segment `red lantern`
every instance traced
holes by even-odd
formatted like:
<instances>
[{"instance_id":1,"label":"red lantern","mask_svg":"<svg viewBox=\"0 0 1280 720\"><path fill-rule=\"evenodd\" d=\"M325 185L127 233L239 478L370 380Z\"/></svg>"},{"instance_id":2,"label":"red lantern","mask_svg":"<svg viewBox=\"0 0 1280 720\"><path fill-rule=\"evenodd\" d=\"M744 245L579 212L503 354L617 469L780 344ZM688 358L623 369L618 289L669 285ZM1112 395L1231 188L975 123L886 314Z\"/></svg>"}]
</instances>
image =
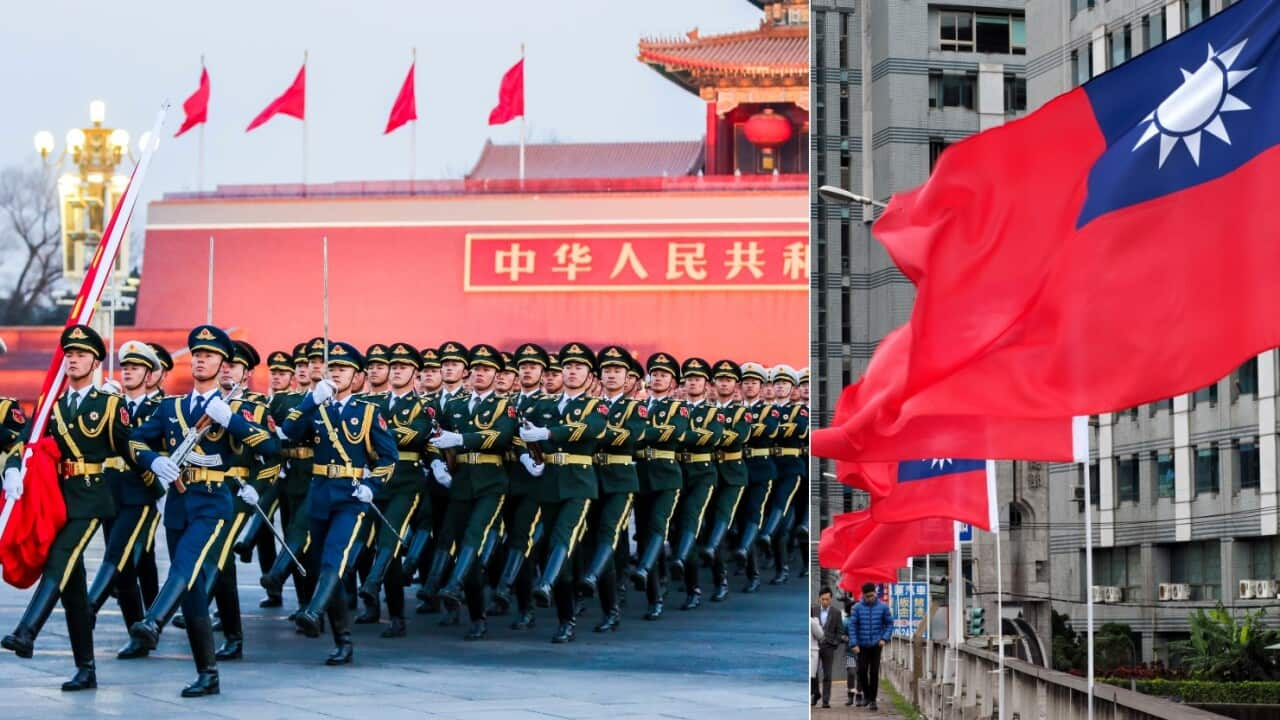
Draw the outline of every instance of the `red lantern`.
<instances>
[{"instance_id":1,"label":"red lantern","mask_svg":"<svg viewBox=\"0 0 1280 720\"><path fill-rule=\"evenodd\" d=\"M755 145L763 149L771 149L785 143L791 138L793 131L790 121L783 116L774 113L773 108L766 108L762 112L752 115L743 126L743 131L747 139Z\"/></svg>"}]
</instances>

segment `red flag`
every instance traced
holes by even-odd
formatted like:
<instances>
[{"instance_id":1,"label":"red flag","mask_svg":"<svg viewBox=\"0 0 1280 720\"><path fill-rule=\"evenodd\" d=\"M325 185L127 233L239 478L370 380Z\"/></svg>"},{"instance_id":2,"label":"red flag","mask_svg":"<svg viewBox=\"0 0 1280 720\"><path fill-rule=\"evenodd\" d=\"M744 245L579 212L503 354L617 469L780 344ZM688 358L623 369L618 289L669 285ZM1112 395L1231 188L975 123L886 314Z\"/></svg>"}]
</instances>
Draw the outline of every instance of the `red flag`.
<instances>
[{"instance_id":1,"label":"red flag","mask_svg":"<svg viewBox=\"0 0 1280 720\"><path fill-rule=\"evenodd\" d=\"M830 526L821 531L819 546L819 563L822 568L837 569L842 567L846 558L865 537L875 525L871 518L869 509L837 515Z\"/></svg>"},{"instance_id":2,"label":"red flag","mask_svg":"<svg viewBox=\"0 0 1280 720\"><path fill-rule=\"evenodd\" d=\"M995 497L994 477L989 478L986 460L950 459L932 459L907 461L874 465L888 468L893 489L886 497L873 502L870 510L872 518L879 523L905 522L930 518L940 518L968 523L989 532L998 518Z\"/></svg>"},{"instance_id":3,"label":"red flag","mask_svg":"<svg viewBox=\"0 0 1280 720\"><path fill-rule=\"evenodd\" d=\"M846 559L843 567L852 568L899 567L905 565L906 557L953 551L955 544L954 521L949 519L928 518L909 522L895 523L878 523L852 551Z\"/></svg>"},{"instance_id":4,"label":"red flag","mask_svg":"<svg viewBox=\"0 0 1280 720\"><path fill-rule=\"evenodd\" d=\"M417 120L415 90L415 62L411 66L391 110L384 134L388 134L409 122Z\"/></svg>"},{"instance_id":5,"label":"red flag","mask_svg":"<svg viewBox=\"0 0 1280 720\"><path fill-rule=\"evenodd\" d=\"M260 113L253 119L246 129L246 132L251 131L264 123L277 114L282 114L294 117L301 120L305 118L305 95L306 65L304 63L290 87L274 100Z\"/></svg>"},{"instance_id":6,"label":"red flag","mask_svg":"<svg viewBox=\"0 0 1280 720\"><path fill-rule=\"evenodd\" d=\"M898 582L898 567L883 567L861 568L851 566L842 568L838 585L847 592L857 597L861 596L861 587L866 581L878 584L889 584Z\"/></svg>"},{"instance_id":7,"label":"red flag","mask_svg":"<svg viewBox=\"0 0 1280 720\"><path fill-rule=\"evenodd\" d=\"M3 580L18 588L28 588L41 576L53 539L66 523L66 508L60 489L57 470L60 453L55 440L50 436L46 436L27 446L33 449L27 462L22 499L15 504L8 523L0 537L0 565L3 569Z\"/></svg>"},{"instance_id":8,"label":"red flag","mask_svg":"<svg viewBox=\"0 0 1280 720\"><path fill-rule=\"evenodd\" d=\"M524 59L522 58L503 75L500 86L498 103L491 112L489 118L489 125L501 125L513 119L524 115L524 91L523 68Z\"/></svg>"},{"instance_id":9,"label":"red flag","mask_svg":"<svg viewBox=\"0 0 1280 720\"><path fill-rule=\"evenodd\" d=\"M183 109L185 113L185 118L181 126L176 133L174 137L180 136L196 125L207 122L207 114L210 91L210 85L207 71L203 66L198 87L183 103Z\"/></svg>"}]
</instances>

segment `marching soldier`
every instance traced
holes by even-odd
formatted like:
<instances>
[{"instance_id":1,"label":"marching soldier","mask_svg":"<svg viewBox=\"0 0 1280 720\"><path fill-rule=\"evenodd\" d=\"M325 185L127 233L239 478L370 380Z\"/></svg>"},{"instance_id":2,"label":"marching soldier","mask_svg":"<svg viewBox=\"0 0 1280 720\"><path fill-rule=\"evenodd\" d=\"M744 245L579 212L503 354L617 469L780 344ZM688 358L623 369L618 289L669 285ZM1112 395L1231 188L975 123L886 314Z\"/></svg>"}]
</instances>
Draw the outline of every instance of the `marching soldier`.
<instances>
[{"instance_id":1,"label":"marching soldier","mask_svg":"<svg viewBox=\"0 0 1280 720\"><path fill-rule=\"evenodd\" d=\"M677 458L689 425L688 410L681 401L672 398L680 373L680 365L670 354L659 352L650 356L646 362L646 369L650 379L650 397L646 403L650 432L647 436L648 444L637 457L642 460L636 465L641 488L636 500L637 536L641 542L637 566L631 576L637 590L646 592L648 606L644 619L654 621L663 614L663 598L655 565L667 539L671 519L683 485L683 475Z\"/></svg>"},{"instance_id":2,"label":"marching soldier","mask_svg":"<svg viewBox=\"0 0 1280 720\"><path fill-rule=\"evenodd\" d=\"M164 394L163 389L163 383L168 374L174 368L172 357L164 347L154 342L146 343L152 350L160 362L161 368L148 374L145 381L146 393L149 397L162 398Z\"/></svg>"},{"instance_id":3,"label":"marching soldier","mask_svg":"<svg viewBox=\"0 0 1280 720\"><path fill-rule=\"evenodd\" d=\"M378 609L380 589L385 586L390 626L380 634L385 638L403 637L406 633L404 588L406 580L400 558L401 538L406 536L425 491L425 483L421 468L430 448L428 441L435 428L434 411L426 408L414 389L414 380L422 362L421 353L406 342L392 344L388 351L390 389L386 402L386 413L399 450L397 462L389 479L374 495L374 503L380 508L399 538L383 525L376 526L377 551L368 574L358 593L367 605Z\"/></svg>"},{"instance_id":4,"label":"marching soldier","mask_svg":"<svg viewBox=\"0 0 1280 720\"><path fill-rule=\"evenodd\" d=\"M139 472L121 456L114 456L104 461L104 474L117 508L116 517L102 520L107 542L103 558L88 592L89 608L95 624L97 615L114 589L126 629L143 618L145 607L134 564L148 540L146 536L158 513L157 501L163 494L163 488L149 472ZM161 402L159 398L146 395L146 379L149 374L162 369L161 361L152 348L144 343L133 340L123 343L118 353L121 369L121 382L125 395L123 404L130 418L130 429L140 426ZM145 656L149 652L132 641L118 652L118 659L131 659Z\"/></svg>"},{"instance_id":5,"label":"marching soldier","mask_svg":"<svg viewBox=\"0 0 1280 720\"><path fill-rule=\"evenodd\" d=\"M138 466L148 468L166 488L165 525L170 557L170 571L159 594L143 619L130 627L130 636L148 650L155 649L160 630L182 604L187 633L198 673L197 680L182 690L183 698L217 694L220 689L206 590L209 555L214 552L220 530L231 520L233 505L227 474L242 446L265 455L275 452L278 444L273 434L241 413L234 412L219 391L219 376L223 365L231 361L235 347L223 330L204 324L192 330L188 338L194 387L189 395L167 397L139 428L134 430L128 446ZM168 454L183 447L189 435L198 438L185 458L171 459Z\"/></svg>"},{"instance_id":6,"label":"marching soldier","mask_svg":"<svg viewBox=\"0 0 1280 720\"><path fill-rule=\"evenodd\" d=\"M64 330L60 339L68 388L54 406L53 416L46 432L53 437L61 457L58 467L59 484L66 506L67 522L54 539L39 583L15 631L0 640L0 645L23 658L31 658L35 640L60 597L63 606L76 672L72 679L62 685L63 692L90 689L97 687L93 648L92 619L88 602L83 552L102 520L114 517L116 510L109 484L103 479L104 463L110 457L128 457L130 418L120 396L95 389L92 375L106 352L101 337L86 325L74 325ZM5 487L21 496L21 452L13 452L6 462Z\"/></svg>"},{"instance_id":7,"label":"marching soldier","mask_svg":"<svg viewBox=\"0 0 1280 720\"><path fill-rule=\"evenodd\" d=\"M728 594L728 580L721 546L728 530L732 526L748 481L748 473L744 460L744 445L751 432L751 424L746 407L733 399L738 389L741 368L732 360L720 360L714 364L713 375L718 420L723 424L723 434L717 454L718 481L713 496L713 512L700 554L701 558L711 563L715 591L710 598L714 602L724 601Z\"/></svg>"},{"instance_id":8,"label":"marching soldier","mask_svg":"<svg viewBox=\"0 0 1280 720\"><path fill-rule=\"evenodd\" d=\"M412 529L402 566L405 585L409 584L412 578L429 556L426 551L433 532L432 524L434 500L438 496L439 490L431 480L429 468L423 466L422 471L427 480L420 504L412 521ZM421 366L416 376L415 385L421 402L426 406L431 406L433 411L438 411L435 400L442 386L441 364L438 348L428 347L421 350Z\"/></svg>"},{"instance_id":9,"label":"marching soldier","mask_svg":"<svg viewBox=\"0 0 1280 720\"><path fill-rule=\"evenodd\" d=\"M543 374L543 394L546 396L552 396L561 393L563 386L563 378L559 355L556 353L549 353L547 367Z\"/></svg>"},{"instance_id":10,"label":"marching soldier","mask_svg":"<svg viewBox=\"0 0 1280 720\"><path fill-rule=\"evenodd\" d=\"M303 342L294 346L292 353L292 362L294 370L294 383L298 391L305 392L310 388L312 382L311 377L308 352L308 347L309 343Z\"/></svg>"},{"instance_id":11,"label":"marching soldier","mask_svg":"<svg viewBox=\"0 0 1280 720\"><path fill-rule=\"evenodd\" d=\"M539 490L543 521L547 526L548 544L542 578L532 591L538 606L549 607L553 591L560 626L552 639L552 643L567 643L574 639L575 614L573 585L562 571L572 558L584 528L588 511L598 492L593 456L607 420L608 411L598 399L585 396L595 362L595 355L582 343L570 343L562 348L558 356L562 365L564 393L557 399L542 399L535 404L520 432L521 439L532 447L537 444L546 465L534 465L531 474L542 477Z\"/></svg>"},{"instance_id":12,"label":"marching soldier","mask_svg":"<svg viewBox=\"0 0 1280 720\"><path fill-rule=\"evenodd\" d=\"M723 427L717 407L707 401L707 387L710 377L710 367L704 359L694 357L685 360L681 368L689 417L689 425L684 444L685 451L680 457L684 476L684 491L677 506L679 534L671 562L672 579L683 576L687 597L682 610L695 609L701 605L701 592L698 582L698 564L690 555L701 529L717 478L714 450L721 442Z\"/></svg>"},{"instance_id":13,"label":"marching soldier","mask_svg":"<svg viewBox=\"0 0 1280 720\"><path fill-rule=\"evenodd\" d=\"M365 354L366 370L366 385L364 389L366 397L360 399L371 401L377 396L384 396L390 393L389 378L389 351L387 345L376 343L368 347Z\"/></svg>"},{"instance_id":14,"label":"marching soldier","mask_svg":"<svg viewBox=\"0 0 1280 720\"><path fill-rule=\"evenodd\" d=\"M381 343L374 343L367 348L364 356L366 373L357 376L357 385L352 389L355 399L377 405L384 416L388 415L387 411L390 392L388 383L389 377L388 346ZM359 596L358 585L368 579L376 551L374 545L378 529L375 523L365 523L366 531L355 567L357 571L344 575L345 593L350 609L356 609ZM377 624L380 620L380 600L375 596L372 601L366 600L365 606L354 620L355 624ZM360 385L360 377L366 380Z\"/></svg>"},{"instance_id":15,"label":"marching soldier","mask_svg":"<svg viewBox=\"0 0 1280 720\"><path fill-rule=\"evenodd\" d=\"M497 375L494 385L495 392L502 396L508 395L514 391L518 371L513 354L503 351L502 356L503 367Z\"/></svg>"},{"instance_id":16,"label":"marching soldier","mask_svg":"<svg viewBox=\"0 0 1280 720\"><path fill-rule=\"evenodd\" d=\"M319 381L287 418L282 433L295 442L309 441L315 445L312 487L310 497L311 542L316 546L309 563L318 574L315 591L308 606L298 613L295 623L309 637L318 637L321 631L321 613L327 613L336 646L326 659L326 665L350 664L353 654L349 624L349 612L342 587L342 576L353 569L362 525L375 493L392 474L397 458L396 443L378 406L351 398L354 381L364 370L363 358L355 347L345 342L333 342L329 354L329 378Z\"/></svg>"},{"instance_id":17,"label":"marching soldier","mask_svg":"<svg viewBox=\"0 0 1280 720\"><path fill-rule=\"evenodd\" d=\"M620 625L619 593L613 558L628 521L635 494L639 488L634 456L637 446L644 444L649 426L647 420L648 410L642 401L626 398L625 384L635 362L625 349L616 345L603 347L597 355L603 396L600 401L609 413L599 451L595 457L600 499L592 509L591 532L594 549L578 588L585 597L599 593L604 620L594 628L595 633L616 631Z\"/></svg>"},{"instance_id":18,"label":"marching soldier","mask_svg":"<svg viewBox=\"0 0 1280 720\"><path fill-rule=\"evenodd\" d=\"M508 398L498 396L494 387L496 376L504 367L501 352L492 346L481 344L471 348L469 362L473 390L469 397L453 399L446 404L440 419L442 432L430 442L438 450L456 449L456 469L451 479L440 460L433 469L441 483L449 487L449 504L432 562L432 573L447 565L450 547L457 547L454 567L447 583L438 594L451 611L465 600L472 625L464 639L479 640L486 636L483 571L483 563L477 560L490 535L496 534L508 483L503 461L517 427L517 412ZM428 577L428 586L432 585L436 577Z\"/></svg>"},{"instance_id":19,"label":"marching soldier","mask_svg":"<svg viewBox=\"0 0 1280 720\"><path fill-rule=\"evenodd\" d=\"M768 371L759 363L749 362L742 366L741 388L747 421L751 423L751 432L745 448L748 484L741 511L738 515L739 541L733 557L744 566L748 580L743 593L756 593L761 586L755 543L777 474L776 466L772 459L773 443L781 420L779 411L764 399L763 394Z\"/></svg>"},{"instance_id":20,"label":"marching soldier","mask_svg":"<svg viewBox=\"0 0 1280 720\"><path fill-rule=\"evenodd\" d=\"M152 515L151 521L145 532L145 539L141 544L141 553L134 563L143 598L144 606L149 607L154 603L159 590L159 580L155 549L155 538L160 527L161 515L157 513ZM164 398L163 382L174 366L172 357L164 347L153 341L148 344L160 360L161 368L148 374L146 380L147 396L157 401Z\"/></svg>"},{"instance_id":21,"label":"marching soldier","mask_svg":"<svg viewBox=\"0 0 1280 720\"><path fill-rule=\"evenodd\" d=\"M512 591L516 596L518 617L512 622L511 629L524 630L533 627L532 589L534 578L533 564L527 561L533 551L540 513L538 497L533 488L540 482L531 472L536 463L523 440L515 438L507 455L506 470L509 481L507 497L503 507L503 521L507 529L505 560L495 587L492 605L488 610L489 615L503 615L510 609ZM512 396L512 401L521 422L541 397L542 373L549 363L548 353L536 343L525 343L517 348L515 354L520 391Z\"/></svg>"},{"instance_id":22,"label":"marching soldier","mask_svg":"<svg viewBox=\"0 0 1280 720\"><path fill-rule=\"evenodd\" d=\"M780 418L774 446L774 458L778 480L770 501L769 511L763 522L757 541L772 549L775 562L775 576L769 584L780 585L788 581L789 573L786 557L785 520L793 509L792 505L800 484L800 478L806 471L802 456L808 435L808 410L802 404L790 402L790 396L797 382L797 373L786 364L773 368L773 389Z\"/></svg>"},{"instance_id":23,"label":"marching soldier","mask_svg":"<svg viewBox=\"0 0 1280 720\"><path fill-rule=\"evenodd\" d=\"M797 496L802 499L795 509L797 517L791 533L792 544L800 550L800 577L808 576L809 546L809 472L808 442L801 444L802 454L799 461L804 470L801 474ZM807 407L809 400L809 368L805 367L798 372L798 384L793 392L793 402Z\"/></svg>"}]
</instances>

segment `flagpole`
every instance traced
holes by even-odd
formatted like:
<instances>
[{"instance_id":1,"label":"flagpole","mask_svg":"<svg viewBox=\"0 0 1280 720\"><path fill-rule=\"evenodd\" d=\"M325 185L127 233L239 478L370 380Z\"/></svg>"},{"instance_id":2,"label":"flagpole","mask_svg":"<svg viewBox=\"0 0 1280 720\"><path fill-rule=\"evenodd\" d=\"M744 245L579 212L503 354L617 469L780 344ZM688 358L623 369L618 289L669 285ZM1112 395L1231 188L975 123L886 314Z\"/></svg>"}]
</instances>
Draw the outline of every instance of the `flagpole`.
<instances>
[{"instance_id":1,"label":"flagpole","mask_svg":"<svg viewBox=\"0 0 1280 720\"><path fill-rule=\"evenodd\" d=\"M953 684L953 696L958 699L961 695L961 686L959 674L959 653L960 639L964 631L963 624L963 612L964 584L961 547L959 539L960 525L959 521L953 521L954 547L951 560L952 564L951 603L952 628L949 634L949 640L953 656L952 668Z\"/></svg>"},{"instance_id":2,"label":"flagpole","mask_svg":"<svg viewBox=\"0 0 1280 720\"><path fill-rule=\"evenodd\" d=\"M926 554L925 559L926 595L925 621L926 625L925 635L926 643L925 649L926 655L926 678L931 679L935 677L932 664L933 649L932 618L931 569L931 554Z\"/></svg>"},{"instance_id":3,"label":"flagpole","mask_svg":"<svg viewBox=\"0 0 1280 720\"><path fill-rule=\"evenodd\" d=\"M413 194L413 188L416 175L416 134L417 120L416 118L411 122L410 141L410 166L409 170L410 190L410 194ZM411 51L411 68L415 74L415 85L416 83L416 46ZM415 89L415 106L416 104L416 87Z\"/></svg>"},{"instance_id":4,"label":"flagpole","mask_svg":"<svg viewBox=\"0 0 1280 720\"><path fill-rule=\"evenodd\" d=\"M304 109L302 121L303 122L302 143L302 191L304 197L306 194L306 188L308 172L308 135L307 114ZM308 60L308 51L304 49L304 55L303 72L305 72ZM303 95L303 103L305 109L305 86L304 84Z\"/></svg>"},{"instance_id":5,"label":"flagpole","mask_svg":"<svg viewBox=\"0 0 1280 720\"><path fill-rule=\"evenodd\" d=\"M198 131L198 148L197 171L197 192L203 192L204 188L203 180L204 176L205 148L204 138L206 122L201 122ZM205 57L202 53L201 59L202 75L205 69Z\"/></svg>"},{"instance_id":6,"label":"flagpole","mask_svg":"<svg viewBox=\"0 0 1280 720\"><path fill-rule=\"evenodd\" d=\"M1084 481L1086 553L1085 553L1087 660L1087 679L1088 699L1087 720L1094 720L1094 638L1093 565L1092 495L1091 488L1091 469L1087 456L1082 463Z\"/></svg>"},{"instance_id":7,"label":"flagpole","mask_svg":"<svg viewBox=\"0 0 1280 720\"><path fill-rule=\"evenodd\" d=\"M997 497L997 482L995 460L986 460L988 499L988 505L990 526L995 536L995 561L997 593L997 609L995 621L997 630L998 654L998 673L997 696L998 720L1005 720L1005 653L1003 635L1003 569L1001 553L1001 531Z\"/></svg>"},{"instance_id":8,"label":"flagpole","mask_svg":"<svg viewBox=\"0 0 1280 720\"><path fill-rule=\"evenodd\" d=\"M209 254L207 286L206 324L212 325L213 321L214 293L214 271L215 243L214 236L210 235L209 240Z\"/></svg>"},{"instance_id":9,"label":"flagpole","mask_svg":"<svg viewBox=\"0 0 1280 720\"><path fill-rule=\"evenodd\" d=\"M525 112L523 107L520 118L520 140L519 163L519 179L522 184L525 177L525 159L526 127ZM525 58L525 45L522 41L521 46L521 63ZM522 82L523 80L523 65L522 67ZM523 95L523 81L521 91Z\"/></svg>"}]
</instances>

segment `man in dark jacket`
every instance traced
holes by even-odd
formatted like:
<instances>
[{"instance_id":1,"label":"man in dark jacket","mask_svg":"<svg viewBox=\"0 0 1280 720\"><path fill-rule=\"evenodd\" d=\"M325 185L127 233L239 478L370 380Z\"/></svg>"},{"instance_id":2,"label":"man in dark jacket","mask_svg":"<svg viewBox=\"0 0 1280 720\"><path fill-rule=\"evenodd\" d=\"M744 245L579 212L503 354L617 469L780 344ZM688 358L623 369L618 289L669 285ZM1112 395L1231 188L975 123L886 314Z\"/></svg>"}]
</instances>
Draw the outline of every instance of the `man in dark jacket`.
<instances>
[{"instance_id":1,"label":"man in dark jacket","mask_svg":"<svg viewBox=\"0 0 1280 720\"><path fill-rule=\"evenodd\" d=\"M818 596L819 603L811 609L811 617L818 618L823 630L823 637L819 644L819 659L822 681L821 699L823 708L830 708L829 704L832 680L831 674L835 649L848 640L844 633L845 629L840 609L831 605L832 593L831 588L823 587ZM817 685L812 688L812 700L815 705L818 698Z\"/></svg>"},{"instance_id":2,"label":"man in dark jacket","mask_svg":"<svg viewBox=\"0 0 1280 720\"><path fill-rule=\"evenodd\" d=\"M852 608L849 624L850 648L857 654L859 686L863 689L863 699L857 706L867 705L871 710L878 710L876 702L881 651L893 634L893 618L888 606L878 601L873 583L864 583L862 587L863 600Z\"/></svg>"}]
</instances>

